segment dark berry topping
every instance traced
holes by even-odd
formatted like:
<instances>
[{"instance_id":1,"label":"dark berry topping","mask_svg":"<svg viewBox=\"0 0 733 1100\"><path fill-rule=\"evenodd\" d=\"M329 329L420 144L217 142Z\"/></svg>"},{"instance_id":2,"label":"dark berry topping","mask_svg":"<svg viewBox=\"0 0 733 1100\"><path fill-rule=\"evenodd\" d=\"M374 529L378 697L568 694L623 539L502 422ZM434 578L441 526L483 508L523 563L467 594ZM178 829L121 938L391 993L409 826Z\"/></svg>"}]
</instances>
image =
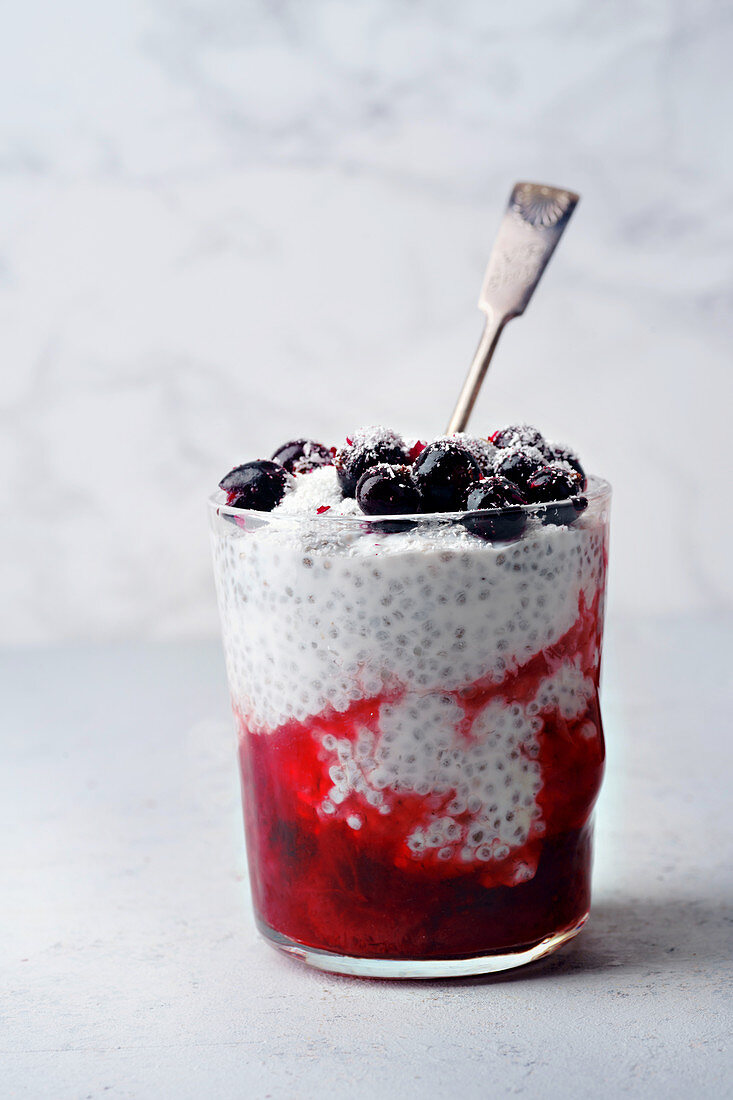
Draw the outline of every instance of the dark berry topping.
<instances>
[{"instance_id":1,"label":"dark berry topping","mask_svg":"<svg viewBox=\"0 0 733 1100\"><path fill-rule=\"evenodd\" d=\"M524 490L537 472L546 464L546 460L542 453L535 447L523 446L514 446L499 451L494 466L494 473L511 481Z\"/></svg>"},{"instance_id":2,"label":"dark berry topping","mask_svg":"<svg viewBox=\"0 0 733 1100\"><path fill-rule=\"evenodd\" d=\"M505 477L485 477L469 493L466 505L469 514L462 520L463 524L471 533L491 542L503 542L509 539L518 539L527 524L526 511L521 507L525 502L524 496L513 482L507 481Z\"/></svg>"},{"instance_id":3,"label":"dark berry topping","mask_svg":"<svg viewBox=\"0 0 733 1100\"><path fill-rule=\"evenodd\" d=\"M404 515L421 512L421 499L419 491L413 480L411 467L407 466L394 466L382 463L366 470L359 480L356 491L356 499L363 512L368 515Z\"/></svg>"},{"instance_id":4,"label":"dark berry topping","mask_svg":"<svg viewBox=\"0 0 733 1100\"><path fill-rule=\"evenodd\" d=\"M480 480L481 470L477 461L466 447L456 440L450 438L429 444L420 454L413 465L413 476L422 496L423 510L427 512L463 511L468 490Z\"/></svg>"},{"instance_id":5,"label":"dark berry topping","mask_svg":"<svg viewBox=\"0 0 733 1100\"><path fill-rule=\"evenodd\" d=\"M477 462L483 476L487 477L491 475L497 456L497 449L489 440L478 437L468 436L460 433L453 437L467 449Z\"/></svg>"},{"instance_id":6,"label":"dark berry topping","mask_svg":"<svg viewBox=\"0 0 733 1100\"><path fill-rule=\"evenodd\" d=\"M519 537L526 526L527 514L520 506L526 502L522 493L515 484L500 476L494 476L482 480L468 495L466 507L470 514L465 517L463 524L472 533L490 541L503 541Z\"/></svg>"},{"instance_id":7,"label":"dark berry topping","mask_svg":"<svg viewBox=\"0 0 733 1100\"><path fill-rule=\"evenodd\" d=\"M396 465L407 465L410 460L408 450L400 436L389 430L378 428L368 428L354 434L353 439L347 439L347 445L338 451L335 458L338 480L345 497L354 497L359 480L367 469L381 463Z\"/></svg>"},{"instance_id":8,"label":"dark berry topping","mask_svg":"<svg viewBox=\"0 0 733 1100\"><path fill-rule=\"evenodd\" d=\"M511 425L497 431L489 439L497 448L505 448L513 446L530 447L535 447L542 451L545 444L543 436L537 429L530 425L523 424L521 425Z\"/></svg>"},{"instance_id":9,"label":"dark berry topping","mask_svg":"<svg viewBox=\"0 0 733 1100\"><path fill-rule=\"evenodd\" d=\"M587 506L587 500L579 495L583 487L583 479L579 474L562 463L556 462L545 466L533 477L527 488L528 499L533 503L547 503L551 506L539 510L537 514L544 525L570 525Z\"/></svg>"},{"instance_id":10,"label":"dark berry topping","mask_svg":"<svg viewBox=\"0 0 733 1100\"><path fill-rule=\"evenodd\" d=\"M272 456L272 460L280 464L291 474L303 474L319 467L333 465L333 458L330 450L320 443L305 439L298 439L284 444L276 450Z\"/></svg>"},{"instance_id":11,"label":"dark berry topping","mask_svg":"<svg viewBox=\"0 0 733 1100\"><path fill-rule=\"evenodd\" d=\"M504 508L510 506L527 504L526 498L517 485L507 479L500 476L496 475L483 479L469 492L466 503L467 510Z\"/></svg>"},{"instance_id":12,"label":"dark berry topping","mask_svg":"<svg viewBox=\"0 0 733 1100\"><path fill-rule=\"evenodd\" d=\"M578 494L582 487L582 482L580 475L559 463L551 463L543 466L532 478L527 486L528 498L531 502L551 502L567 499Z\"/></svg>"},{"instance_id":13,"label":"dark berry topping","mask_svg":"<svg viewBox=\"0 0 733 1100\"><path fill-rule=\"evenodd\" d=\"M587 485L587 480L585 472L576 453L570 448L560 444L547 443L545 446L545 452L548 458L551 463L563 463L569 466L580 475L582 482L581 488L585 489Z\"/></svg>"},{"instance_id":14,"label":"dark berry topping","mask_svg":"<svg viewBox=\"0 0 733 1100\"><path fill-rule=\"evenodd\" d=\"M271 511L279 504L292 480L287 471L280 465L274 462L265 460L257 460L235 467L220 481L219 487L227 493L227 504L237 508Z\"/></svg>"}]
</instances>

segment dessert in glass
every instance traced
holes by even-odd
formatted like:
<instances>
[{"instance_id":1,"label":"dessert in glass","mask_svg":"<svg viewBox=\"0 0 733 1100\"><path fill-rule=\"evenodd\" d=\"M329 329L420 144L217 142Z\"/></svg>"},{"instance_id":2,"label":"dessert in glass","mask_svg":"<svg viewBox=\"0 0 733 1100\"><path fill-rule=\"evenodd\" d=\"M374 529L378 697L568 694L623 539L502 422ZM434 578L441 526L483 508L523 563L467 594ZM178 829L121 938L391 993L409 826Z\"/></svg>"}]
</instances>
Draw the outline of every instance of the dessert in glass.
<instances>
[{"instance_id":1,"label":"dessert in glass","mask_svg":"<svg viewBox=\"0 0 733 1100\"><path fill-rule=\"evenodd\" d=\"M481 438L461 434L415 444L381 428L358 432L337 452L313 441L295 440L267 459L234 468L210 502L211 532L228 675L238 735L249 870L257 925L269 943L321 969L374 977L434 977L499 971L542 957L578 933L589 913L593 808L603 775L604 745L598 694L604 607L610 486L586 475L574 451L551 443L525 424Z\"/></svg>"}]
</instances>

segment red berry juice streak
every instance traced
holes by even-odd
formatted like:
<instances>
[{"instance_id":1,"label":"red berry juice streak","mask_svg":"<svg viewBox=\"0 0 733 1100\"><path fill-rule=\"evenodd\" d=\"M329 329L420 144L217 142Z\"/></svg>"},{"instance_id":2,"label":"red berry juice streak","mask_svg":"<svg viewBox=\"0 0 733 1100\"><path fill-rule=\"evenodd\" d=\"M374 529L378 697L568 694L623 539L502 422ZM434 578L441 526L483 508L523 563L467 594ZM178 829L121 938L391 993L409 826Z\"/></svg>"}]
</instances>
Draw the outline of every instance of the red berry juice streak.
<instances>
[{"instance_id":1,"label":"red berry juice streak","mask_svg":"<svg viewBox=\"0 0 733 1100\"><path fill-rule=\"evenodd\" d=\"M324 733L354 743L362 726L378 732L380 706L399 699L399 693L359 702L344 713L326 713L306 723L289 722L274 733L251 733L238 713L241 770L250 874L257 917L264 925L298 943L350 956L425 959L469 957L532 946L548 936L574 926L588 911L590 900L591 836L590 813L600 787L605 753L597 692L602 631L601 593L588 608L581 593L577 622L558 642L548 647L498 684L481 681L451 694L466 712L465 726L491 700L526 703L535 697L541 681L572 659L597 688L583 712L569 721L556 710L542 710L543 728L537 739L543 785L537 796L545 835L533 829L526 843L504 860L481 863L439 862L433 849L415 857L404 842L418 821L441 810L455 795L393 794L390 814L383 815L353 792L338 808L338 816L328 818L318 809L332 787L322 741ZM517 885L516 869L524 860L533 876ZM353 812L364 821L361 829L353 830L345 820Z\"/></svg>"}]
</instances>

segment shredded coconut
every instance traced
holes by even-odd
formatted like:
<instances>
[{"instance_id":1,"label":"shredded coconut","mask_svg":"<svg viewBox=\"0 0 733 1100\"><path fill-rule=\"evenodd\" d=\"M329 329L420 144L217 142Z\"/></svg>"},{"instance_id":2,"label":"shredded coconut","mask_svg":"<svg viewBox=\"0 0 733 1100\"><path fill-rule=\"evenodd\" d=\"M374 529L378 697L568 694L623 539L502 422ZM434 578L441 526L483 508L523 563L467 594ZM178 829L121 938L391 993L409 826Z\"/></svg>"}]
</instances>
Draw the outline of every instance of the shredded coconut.
<instances>
[{"instance_id":1,"label":"shredded coconut","mask_svg":"<svg viewBox=\"0 0 733 1100\"><path fill-rule=\"evenodd\" d=\"M352 446L368 450L385 441L391 443L398 445L402 445L404 441L400 435L392 430L380 425L371 425L357 430L348 437L351 441Z\"/></svg>"},{"instance_id":2,"label":"shredded coconut","mask_svg":"<svg viewBox=\"0 0 733 1100\"><path fill-rule=\"evenodd\" d=\"M326 516L345 516L362 515L361 510L354 499L343 497L335 469L332 465L317 468L308 473L297 476L293 488L287 492L280 503L274 510L273 515L306 515L310 513L318 515L320 509L327 508L327 511L320 513Z\"/></svg>"}]
</instances>

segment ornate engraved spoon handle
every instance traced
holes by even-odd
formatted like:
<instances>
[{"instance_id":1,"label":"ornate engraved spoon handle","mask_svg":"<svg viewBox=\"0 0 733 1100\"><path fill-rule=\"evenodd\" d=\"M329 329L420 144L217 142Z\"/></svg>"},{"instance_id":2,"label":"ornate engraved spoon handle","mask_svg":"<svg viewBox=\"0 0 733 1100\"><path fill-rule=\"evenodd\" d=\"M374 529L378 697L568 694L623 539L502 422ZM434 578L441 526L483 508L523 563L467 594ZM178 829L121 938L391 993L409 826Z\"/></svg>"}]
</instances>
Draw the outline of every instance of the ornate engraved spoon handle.
<instances>
[{"instance_id":1,"label":"ornate engraved spoon handle","mask_svg":"<svg viewBox=\"0 0 733 1100\"><path fill-rule=\"evenodd\" d=\"M511 319L523 313L579 200L579 195L566 190L529 182L520 182L515 184L489 260L478 304L487 317L483 333L447 429L448 434L465 430L479 391L504 326Z\"/></svg>"}]
</instances>

